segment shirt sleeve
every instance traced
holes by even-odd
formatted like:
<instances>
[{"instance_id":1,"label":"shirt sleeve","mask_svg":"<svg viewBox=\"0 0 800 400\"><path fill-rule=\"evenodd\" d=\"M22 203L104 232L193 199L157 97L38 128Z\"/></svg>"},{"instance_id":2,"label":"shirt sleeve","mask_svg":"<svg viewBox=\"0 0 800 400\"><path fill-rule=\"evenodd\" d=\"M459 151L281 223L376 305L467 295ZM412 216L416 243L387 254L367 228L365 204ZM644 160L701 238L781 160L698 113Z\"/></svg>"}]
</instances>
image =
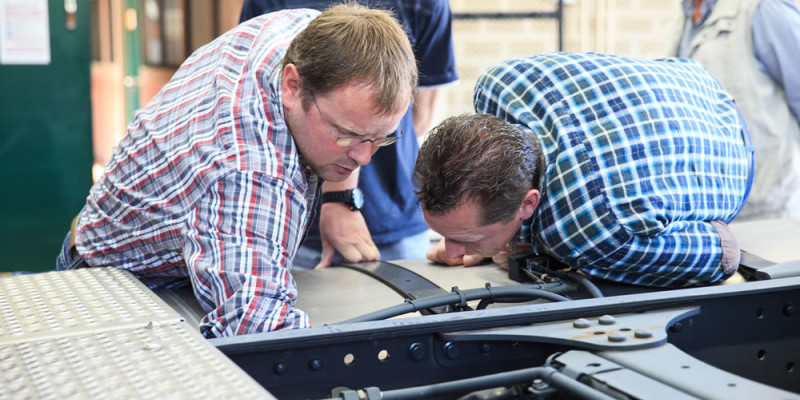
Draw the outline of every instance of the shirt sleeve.
<instances>
[{"instance_id":1,"label":"shirt sleeve","mask_svg":"<svg viewBox=\"0 0 800 400\"><path fill-rule=\"evenodd\" d=\"M201 321L200 331L207 337L230 336L292 328L301 328L310 326L307 314L294 308L297 297L296 284L287 267L290 257L288 249L296 247L301 235L304 205L304 199L284 181L251 171L236 171L218 181L195 207L184 236L184 254L188 269L195 288L195 295L204 309L211 310Z\"/></svg>"},{"instance_id":2,"label":"shirt sleeve","mask_svg":"<svg viewBox=\"0 0 800 400\"><path fill-rule=\"evenodd\" d=\"M792 0L762 0L756 10L753 17L753 45L756 59L762 69L771 77L783 86L790 107L797 120L800 121L800 70L797 66L797 61L800 56L800 11Z\"/></svg>"},{"instance_id":3,"label":"shirt sleeve","mask_svg":"<svg viewBox=\"0 0 800 400\"><path fill-rule=\"evenodd\" d=\"M452 28L453 16L447 0L437 0L428 2L430 6L427 10L418 9L415 16L415 28L413 33L416 38L415 53L419 62L419 88L422 89L440 86L458 81L458 74L456 69L453 42Z\"/></svg>"}]
</instances>

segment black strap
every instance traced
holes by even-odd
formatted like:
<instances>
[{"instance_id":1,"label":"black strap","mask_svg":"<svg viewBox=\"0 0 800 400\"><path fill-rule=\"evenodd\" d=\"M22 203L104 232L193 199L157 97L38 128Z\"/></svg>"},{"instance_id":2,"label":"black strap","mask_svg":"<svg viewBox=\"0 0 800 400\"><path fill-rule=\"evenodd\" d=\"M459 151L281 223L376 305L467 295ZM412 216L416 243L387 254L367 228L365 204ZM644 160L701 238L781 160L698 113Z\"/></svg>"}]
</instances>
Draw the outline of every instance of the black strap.
<instances>
[{"instance_id":1,"label":"black strap","mask_svg":"<svg viewBox=\"0 0 800 400\"><path fill-rule=\"evenodd\" d=\"M348 268L366 274L383 283L405 298L412 300L448 292L424 277L412 271L392 263L381 261L376 262L356 263L345 263L335 264L331 266ZM434 314L445 312L444 307L439 307L429 310L420 310L424 314L436 313Z\"/></svg>"}]
</instances>

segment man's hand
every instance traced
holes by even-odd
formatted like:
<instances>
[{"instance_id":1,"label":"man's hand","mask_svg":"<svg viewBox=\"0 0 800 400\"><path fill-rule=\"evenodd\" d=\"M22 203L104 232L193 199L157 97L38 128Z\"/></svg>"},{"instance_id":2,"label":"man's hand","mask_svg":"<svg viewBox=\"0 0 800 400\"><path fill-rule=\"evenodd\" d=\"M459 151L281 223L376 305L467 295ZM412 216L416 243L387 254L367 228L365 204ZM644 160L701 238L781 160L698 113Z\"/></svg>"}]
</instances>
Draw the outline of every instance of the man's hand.
<instances>
[{"instance_id":1,"label":"man's hand","mask_svg":"<svg viewBox=\"0 0 800 400\"><path fill-rule=\"evenodd\" d=\"M500 266L503 270L508 270L508 259L511 254L511 252L507 250L504 250L492 257L492 261Z\"/></svg>"},{"instance_id":2,"label":"man's hand","mask_svg":"<svg viewBox=\"0 0 800 400\"><path fill-rule=\"evenodd\" d=\"M315 268L317 269L329 267L336 251L348 262L372 261L380 258L379 250L373 242L365 221L361 213L352 211L346 205L339 203L326 203L321 205L320 218L320 230L322 242L322 250L320 262Z\"/></svg>"},{"instance_id":3,"label":"man's hand","mask_svg":"<svg viewBox=\"0 0 800 400\"><path fill-rule=\"evenodd\" d=\"M440 240L437 244L431 247L427 253L427 257L430 261L451 266L461 265L468 266L472 266L477 265L484 261L486 257L478 255L464 255L453 257L448 257L445 250L445 240Z\"/></svg>"}]
</instances>

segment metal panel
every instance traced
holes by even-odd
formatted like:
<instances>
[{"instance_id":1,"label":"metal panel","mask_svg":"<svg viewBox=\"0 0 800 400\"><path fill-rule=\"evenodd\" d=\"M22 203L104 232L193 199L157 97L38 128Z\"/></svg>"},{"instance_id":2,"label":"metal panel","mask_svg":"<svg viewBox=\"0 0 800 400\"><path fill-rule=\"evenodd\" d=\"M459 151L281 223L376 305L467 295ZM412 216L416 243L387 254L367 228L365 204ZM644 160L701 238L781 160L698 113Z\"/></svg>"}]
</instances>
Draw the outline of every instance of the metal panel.
<instances>
[{"instance_id":1,"label":"metal panel","mask_svg":"<svg viewBox=\"0 0 800 400\"><path fill-rule=\"evenodd\" d=\"M619 352L636 352L642 349L630 349L640 340L648 345L675 346L687 355L669 368L681 368L677 363L693 357L696 370L701 373L720 370L715 376L739 375L738 386L725 391L730 396L747 396L764 385L787 398L800 398L800 385L788 365L798 362L800 323L789 306L800 303L800 277L777 280L590 299L519 306L380 321L340 324L289 332L276 332L210 340L221 350L270 391L283 399L322 397L339 385L353 389L377 387L383 392L424 385L430 385L547 365L553 355L576 349L598 349L596 340L551 340L561 332L567 338L576 319L587 318L593 332L601 330L600 340L605 348L616 346ZM630 367L625 367L632 373L648 377L689 395L700 393ZM696 306L701 312L684 314L676 320L674 312L667 310ZM650 338L634 338L640 328L658 332ZM599 321L605 315L613 316L617 322L605 325ZM656 366L668 360L650 356L647 361ZM624 340L614 343L612 333L622 333ZM765 359L758 359L756 348L764 349ZM471 340L468 332L478 332ZM627 390L638 391L642 387L632 387ZM663 320L654 322L651 315ZM665 334L669 343L663 344Z\"/></svg>"},{"instance_id":2,"label":"metal panel","mask_svg":"<svg viewBox=\"0 0 800 400\"><path fill-rule=\"evenodd\" d=\"M42 273L0 278L0 345L84 333L88 331L120 330L130 327L141 327L151 323L161 324L178 323L181 318L126 271L114 268L88 268L61 272Z\"/></svg>"},{"instance_id":3,"label":"metal panel","mask_svg":"<svg viewBox=\"0 0 800 400\"><path fill-rule=\"evenodd\" d=\"M712 400L724 400L741 399L746 400L759 398L770 399L800 399L800 395L765 385L711 366L691 356L668 343L662 346L630 352L612 351L598 353L599 356L612 361L625 367L675 388L698 398Z\"/></svg>"},{"instance_id":4,"label":"metal panel","mask_svg":"<svg viewBox=\"0 0 800 400\"><path fill-rule=\"evenodd\" d=\"M16 276L0 278L0 398L29 398L52 399L75 398L105 399L109 398L140 399L167 398L244 398L273 399L271 395L215 348L175 312L127 271L111 268L85 269Z\"/></svg>"}]
</instances>

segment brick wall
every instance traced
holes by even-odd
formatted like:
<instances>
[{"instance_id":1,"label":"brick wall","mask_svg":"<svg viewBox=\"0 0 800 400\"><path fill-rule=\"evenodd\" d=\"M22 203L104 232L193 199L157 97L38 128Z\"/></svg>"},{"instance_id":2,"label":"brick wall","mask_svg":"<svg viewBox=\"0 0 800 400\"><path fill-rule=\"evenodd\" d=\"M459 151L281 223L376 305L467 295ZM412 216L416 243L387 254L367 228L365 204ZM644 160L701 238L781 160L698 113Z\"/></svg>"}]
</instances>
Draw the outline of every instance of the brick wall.
<instances>
[{"instance_id":1,"label":"brick wall","mask_svg":"<svg viewBox=\"0 0 800 400\"><path fill-rule=\"evenodd\" d=\"M564 5L563 50L573 52L592 51L630 56L656 58L667 56L667 33L680 17L680 0L567 0ZM557 32L558 26L554 19L486 20L472 20L456 19L453 26L456 60L460 76L460 83L445 88L438 101L435 122L448 116L472 111L472 91L478 75L488 67L502 60L558 50ZM555 0L451 0L450 4L454 13L514 13L555 11L557 4Z\"/></svg>"}]
</instances>

